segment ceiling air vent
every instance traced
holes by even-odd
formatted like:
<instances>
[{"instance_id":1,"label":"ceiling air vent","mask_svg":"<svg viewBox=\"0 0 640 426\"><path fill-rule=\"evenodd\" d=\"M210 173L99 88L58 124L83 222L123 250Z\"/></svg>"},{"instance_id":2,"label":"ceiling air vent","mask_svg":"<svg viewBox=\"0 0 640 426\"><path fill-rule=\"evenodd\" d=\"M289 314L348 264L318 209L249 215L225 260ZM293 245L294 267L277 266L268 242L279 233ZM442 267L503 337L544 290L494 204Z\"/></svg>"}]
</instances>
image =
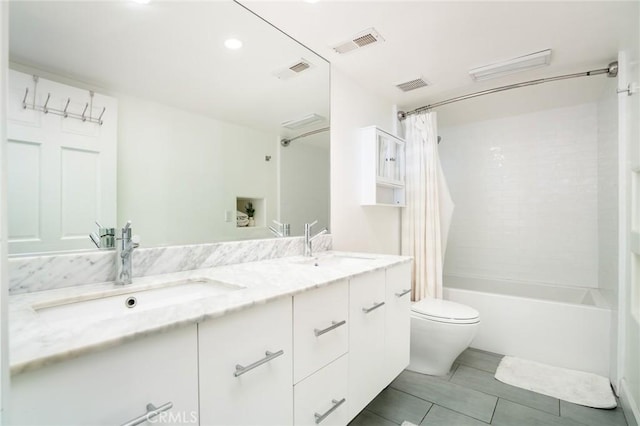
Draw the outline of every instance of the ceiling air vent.
<instances>
[{"instance_id":1,"label":"ceiling air vent","mask_svg":"<svg viewBox=\"0 0 640 426\"><path fill-rule=\"evenodd\" d=\"M297 75L313 67L311 63L303 58L284 68L273 73L277 78L282 79L288 79Z\"/></svg>"},{"instance_id":2,"label":"ceiling air vent","mask_svg":"<svg viewBox=\"0 0 640 426\"><path fill-rule=\"evenodd\" d=\"M403 91L404 92L406 92L418 89L423 87L427 87L429 84L427 81L422 78L418 78L402 83L396 84L396 87Z\"/></svg>"},{"instance_id":3,"label":"ceiling air vent","mask_svg":"<svg viewBox=\"0 0 640 426\"><path fill-rule=\"evenodd\" d=\"M374 28L370 28L357 34L351 40L341 43L337 45L333 46L334 51L338 53L343 54L354 50L360 48L384 41L384 39Z\"/></svg>"}]
</instances>

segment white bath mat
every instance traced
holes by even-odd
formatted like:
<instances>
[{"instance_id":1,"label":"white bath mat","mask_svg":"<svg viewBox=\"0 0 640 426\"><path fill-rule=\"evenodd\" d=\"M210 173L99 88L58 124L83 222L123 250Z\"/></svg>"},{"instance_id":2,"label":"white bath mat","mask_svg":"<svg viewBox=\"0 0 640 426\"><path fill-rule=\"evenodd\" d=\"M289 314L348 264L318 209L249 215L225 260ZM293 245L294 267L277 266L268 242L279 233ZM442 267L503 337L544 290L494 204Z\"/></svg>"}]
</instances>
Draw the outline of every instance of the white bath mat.
<instances>
[{"instance_id":1,"label":"white bath mat","mask_svg":"<svg viewBox=\"0 0 640 426\"><path fill-rule=\"evenodd\" d=\"M513 357L505 356L501 361L495 374L496 379L505 383L573 403L595 408L611 409L617 406L610 384L607 378L590 373L555 367L536 362Z\"/></svg>"},{"instance_id":2,"label":"white bath mat","mask_svg":"<svg viewBox=\"0 0 640 426\"><path fill-rule=\"evenodd\" d=\"M400 425L403 426L418 426L416 425L415 424L408 421L402 421L404 422Z\"/></svg>"}]
</instances>

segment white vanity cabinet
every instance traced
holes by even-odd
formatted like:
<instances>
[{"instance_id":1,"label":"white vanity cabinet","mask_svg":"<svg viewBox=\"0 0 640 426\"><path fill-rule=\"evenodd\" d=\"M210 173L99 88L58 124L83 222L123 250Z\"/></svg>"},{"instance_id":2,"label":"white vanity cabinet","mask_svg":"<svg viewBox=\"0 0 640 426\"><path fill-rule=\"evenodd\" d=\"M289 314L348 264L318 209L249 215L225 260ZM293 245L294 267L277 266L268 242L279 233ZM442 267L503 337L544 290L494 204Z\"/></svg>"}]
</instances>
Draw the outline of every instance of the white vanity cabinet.
<instances>
[{"instance_id":1,"label":"white vanity cabinet","mask_svg":"<svg viewBox=\"0 0 640 426\"><path fill-rule=\"evenodd\" d=\"M385 386L396 378L409 364L410 344L410 316L411 294L411 262L386 268L386 286L385 351L384 374L386 375Z\"/></svg>"},{"instance_id":2,"label":"white vanity cabinet","mask_svg":"<svg viewBox=\"0 0 640 426\"><path fill-rule=\"evenodd\" d=\"M249 308L198 324L199 358L200 425L293 425L293 403L292 302L292 297L284 297L268 303L255 305Z\"/></svg>"},{"instance_id":3,"label":"white vanity cabinet","mask_svg":"<svg viewBox=\"0 0 640 426\"><path fill-rule=\"evenodd\" d=\"M171 402L172 408L156 417L152 422L173 425L198 425L198 401L197 328L194 325L144 338L109 349L50 365L39 369L12 376L9 409L11 425L110 425L121 425L147 413L147 403L160 408Z\"/></svg>"},{"instance_id":4,"label":"white vanity cabinet","mask_svg":"<svg viewBox=\"0 0 640 426\"><path fill-rule=\"evenodd\" d=\"M405 203L405 141L385 131L374 126L360 129L361 184L361 205L382 205L403 207Z\"/></svg>"},{"instance_id":5,"label":"white vanity cabinet","mask_svg":"<svg viewBox=\"0 0 640 426\"><path fill-rule=\"evenodd\" d=\"M348 376L349 392L349 403L350 419L358 414L385 386L383 372L385 349L385 315L386 305L385 278L385 269L360 275L351 279L349 288L350 308L349 318L350 322L349 333L349 372Z\"/></svg>"}]
</instances>

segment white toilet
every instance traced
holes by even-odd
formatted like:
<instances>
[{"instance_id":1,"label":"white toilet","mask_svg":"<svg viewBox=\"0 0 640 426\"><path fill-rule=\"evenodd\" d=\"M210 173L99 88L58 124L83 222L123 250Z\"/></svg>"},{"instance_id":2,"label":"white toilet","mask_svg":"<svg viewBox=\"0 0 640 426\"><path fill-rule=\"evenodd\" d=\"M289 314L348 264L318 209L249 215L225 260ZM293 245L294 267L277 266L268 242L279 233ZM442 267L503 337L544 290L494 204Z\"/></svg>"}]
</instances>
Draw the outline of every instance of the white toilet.
<instances>
[{"instance_id":1,"label":"white toilet","mask_svg":"<svg viewBox=\"0 0 640 426\"><path fill-rule=\"evenodd\" d=\"M410 362L408 369L419 373L439 376L447 374L456 358L468 347L476 335L480 320L478 311L466 305L439 299L427 298L415 303L411 307L411 329Z\"/></svg>"}]
</instances>

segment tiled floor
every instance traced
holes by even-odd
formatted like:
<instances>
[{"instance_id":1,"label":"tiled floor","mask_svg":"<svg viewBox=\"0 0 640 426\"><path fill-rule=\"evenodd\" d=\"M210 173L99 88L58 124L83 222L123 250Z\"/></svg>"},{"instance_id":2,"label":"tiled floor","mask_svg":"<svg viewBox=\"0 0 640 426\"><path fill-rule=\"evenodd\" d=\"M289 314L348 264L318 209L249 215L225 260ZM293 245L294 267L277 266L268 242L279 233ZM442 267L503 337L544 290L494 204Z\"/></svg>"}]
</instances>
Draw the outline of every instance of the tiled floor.
<instances>
[{"instance_id":1,"label":"tiled floor","mask_svg":"<svg viewBox=\"0 0 640 426\"><path fill-rule=\"evenodd\" d=\"M479 426L489 424L507 426L575 426L579 425L596 426L628 426L621 407L611 410L600 410L573 404L502 383L494 379L494 374L502 356L468 348L457 360L448 376L436 377L405 371L370 403L349 425L354 426L392 426L401 424L405 420L421 426Z\"/></svg>"}]
</instances>

